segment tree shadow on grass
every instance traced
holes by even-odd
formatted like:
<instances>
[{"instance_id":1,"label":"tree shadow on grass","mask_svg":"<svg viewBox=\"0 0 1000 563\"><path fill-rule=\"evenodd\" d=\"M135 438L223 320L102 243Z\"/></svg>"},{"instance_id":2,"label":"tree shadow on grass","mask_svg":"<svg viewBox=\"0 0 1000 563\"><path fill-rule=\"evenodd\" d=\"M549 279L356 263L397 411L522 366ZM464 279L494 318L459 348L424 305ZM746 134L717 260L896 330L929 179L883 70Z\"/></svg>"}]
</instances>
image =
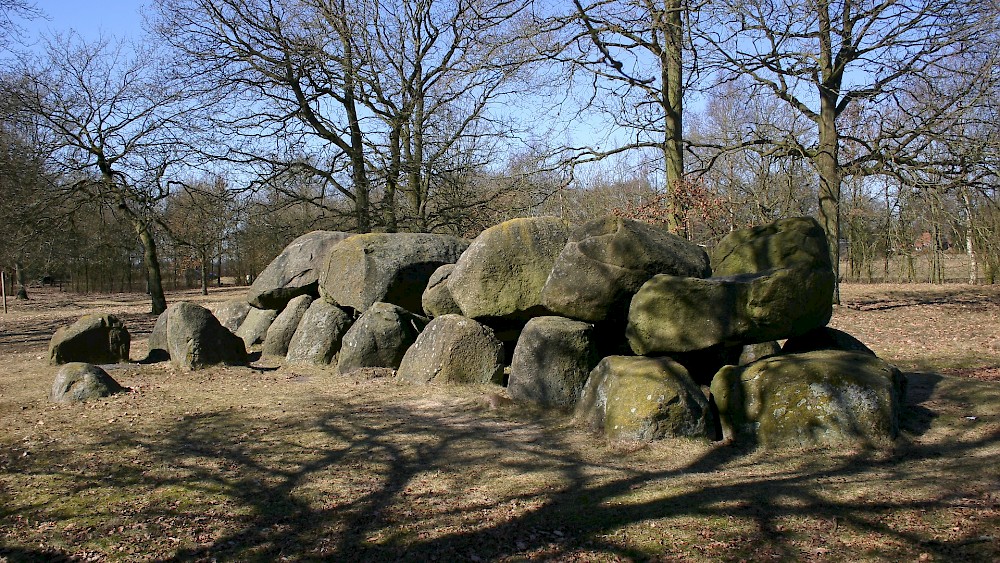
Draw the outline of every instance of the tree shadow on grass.
<instances>
[{"instance_id":1,"label":"tree shadow on grass","mask_svg":"<svg viewBox=\"0 0 1000 563\"><path fill-rule=\"evenodd\" d=\"M972 557L983 546L964 539L929 541L928 536L892 525L885 518L901 510L945 510L967 493L943 488L922 496L881 494L880 488L899 486L919 473L922 462L943 457L954 460L946 481L995 475L994 461L980 451L997 443L998 433L941 443L907 443L901 456L861 451L839 456L821 452L763 454L731 446L698 446L672 461L667 451L648 453L656 463L641 462L644 452L594 455L603 445L587 442L574 429L554 425L551 420L516 420L485 411L472 399L381 398L377 401L347 394L324 402L296 405L288 417L273 421L232 409L186 415L157 433L134 434L110 427L103 447L147 451L153 457L150 467L123 464L86 479L73 472L74 496L91 487L112 487L122 491L181 492L148 503L132 518L164 523L163 534L194 525L201 519L227 521L218 531L158 558L169 561L254 560L433 561L584 558L641 560L698 554L692 545L654 545L657 535L625 541L617 538L621 530L659 521L678 522L693 518L709 528L735 518L741 529L708 531L724 538L739 557L801 559L801 540L782 526L789 517L829 523L828 529L814 531L815 541L835 541L838 529L878 535L889 545L916 546L941 561ZM829 494L827 484L871 480L871 495ZM669 541L700 542L696 528L663 532ZM39 458L7 471L54 471ZM32 553L8 549L0 555L33 560ZM909 559L912 553L876 552L877 557ZM388 384L376 391L392 393Z\"/></svg>"}]
</instances>

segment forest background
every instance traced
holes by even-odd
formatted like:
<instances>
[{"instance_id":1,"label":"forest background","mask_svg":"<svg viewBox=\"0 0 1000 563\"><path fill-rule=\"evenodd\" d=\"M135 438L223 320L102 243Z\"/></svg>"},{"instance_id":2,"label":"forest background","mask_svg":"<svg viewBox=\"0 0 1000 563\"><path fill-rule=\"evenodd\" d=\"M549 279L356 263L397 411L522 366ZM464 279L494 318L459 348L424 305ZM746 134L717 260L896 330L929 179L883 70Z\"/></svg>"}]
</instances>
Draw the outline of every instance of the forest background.
<instances>
[{"instance_id":1,"label":"forest background","mask_svg":"<svg viewBox=\"0 0 1000 563\"><path fill-rule=\"evenodd\" d=\"M32 283L53 283L74 291L149 291L154 313L165 307L163 289L247 283L293 238L310 230L438 232L470 237L504 219L553 214L575 225L611 212L656 224L708 247L731 230L795 215L813 215L824 225L843 280L996 283L1000 272L1000 210L996 202L1000 145L1000 7L995 0L806 1L575 0L568 2L457 0L168 0L143 9L142 30L117 36L60 28L41 7L24 0L0 0L0 32L7 47L0 65L0 225L5 226L0 263L10 281L9 292L28 294Z\"/></svg>"}]
</instances>

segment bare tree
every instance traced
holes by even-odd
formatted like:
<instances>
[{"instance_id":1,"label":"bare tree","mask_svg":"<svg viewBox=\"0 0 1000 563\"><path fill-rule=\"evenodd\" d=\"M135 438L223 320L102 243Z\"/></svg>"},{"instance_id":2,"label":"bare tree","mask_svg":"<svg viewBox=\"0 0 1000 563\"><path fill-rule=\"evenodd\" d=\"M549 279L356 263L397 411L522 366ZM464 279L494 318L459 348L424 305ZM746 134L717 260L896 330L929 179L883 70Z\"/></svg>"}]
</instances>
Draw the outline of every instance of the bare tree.
<instances>
[{"instance_id":1,"label":"bare tree","mask_svg":"<svg viewBox=\"0 0 1000 563\"><path fill-rule=\"evenodd\" d=\"M21 99L48 133L49 167L62 178L75 197L91 198L116 213L129 223L142 244L153 314L166 309L154 231L155 206L168 194L164 179L169 169L182 163L178 129L192 108L184 102L183 89L164 80L157 67L155 54L145 49L132 50L123 44L102 39L88 43L74 34L55 38L47 44L45 53L39 59L26 61L24 72L32 77L30 88L21 92Z\"/></svg>"},{"instance_id":2,"label":"bare tree","mask_svg":"<svg viewBox=\"0 0 1000 563\"><path fill-rule=\"evenodd\" d=\"M563 46L556 58L576 71L582 70L592 91L585 105L611 117L613 124L627 132L627 136L609 138L611 146L575 148L577 163L598 160L627 151L652 150L660 157L668 206L672 205L672 192L684 178L684 95L686 87L685 58L690 48L689 22L695 12L686 0L573 0L572 12L554 19L563 31ZM675 232L682 227L675 217L668 220L668 228Z\"/></svg>"},{"instance_id":3,"label":"bare tree","mask_svg":"<svg viewBox=\"0 0 1000 563\"><path fill-rule=\"evenodd\" d=\"M840 150L847 139L838 119L857 103L884 107L897 103L896 94L910 85L915 78L929 75L946 66L956 50L973 48L975 36L994 21L996 12L983 12L976 0L907 0L872 2L865 0L816 0L799 4L769 0L719 0L711 5L712 21L703 34L704 42L712 48L704 52L702 60L711 64L723 81L747 76L756 87L745 95L769 95L783 101L788 107L814 123L814 133L807 137L761 137L753 142L766 142L781 146L787 154L809 159L819 176L819 214L828 238L835 267L839 270L841 184L845 175L868 172L895 158L886 145L871 139L849 139L867 149L851 163L846 163Z\"/></svg>"},{"instance_id":4,"label":"bare tree","mask_svg":"<svg viewBox=\"0 0 1000 563\"><path fill-rule=\"evenodd\" d=\"M198 261L201 293L208 295L208 282L214 259L221 257L223 243L234 227L236 216L235 202L224 178L217 177L188 183L172 183L181 189L174 190L166 200L166 208L163 214L163 222L171 240L176 247L188 249Z\"/></svg>"}]
</instances>

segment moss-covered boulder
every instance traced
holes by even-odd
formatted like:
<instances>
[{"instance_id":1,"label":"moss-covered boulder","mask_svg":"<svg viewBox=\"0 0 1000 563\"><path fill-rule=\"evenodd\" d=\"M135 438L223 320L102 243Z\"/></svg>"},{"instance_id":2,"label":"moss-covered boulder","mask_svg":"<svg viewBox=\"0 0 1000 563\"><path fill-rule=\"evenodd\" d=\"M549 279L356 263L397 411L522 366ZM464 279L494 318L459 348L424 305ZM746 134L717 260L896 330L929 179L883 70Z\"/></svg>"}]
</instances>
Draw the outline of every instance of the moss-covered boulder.
<instances>
[{"instance_id":1,"label":"moss-covered boulder","mask_svg":"<svg viewBox=\"0 0 1000 563\"><path fill-rule=\"evenodd\" d=\"M432 274L442 265L456 262L469 245L469 241L452 236L421 233L369 233L351 237L330 250L320 281L320 292L324 298L341 306L364 312L376 302L392 303L416 314L423 314L421 298Z\"/></svg>"},{"instance_id":2,"label":"moss-covered boulder","mask_svg":"<svg viewBox=\"0 0 1000 563\"><path fill-rule=\"evenodd\" d=\"M742 367L728 366L718 373L711 386L712 396L718 409L724 436L731 439L740 439L767 447L792 446L889 446L897 435L901 404L905 393L905 379L898 369L868 354L828 350L768 357Z\"/></svg>"},{"instance_id":3,"label":"moss-covered boulder","mask_svg":"<svg viewBox=\"0 0 1000 563\"><path fill-rule=\"evenodd\" d=\"M73 403L104 397L126 390L104 370L97 366L88 363L78 362L72 362L64 365L58 371L50 393L50 400L54 402Z\"/></svg>"},{"instance_id":4,"label":"moss-covered boulder","mask_svg":"<svg viewBox=\"0 0 1000 563\"><path fill-rule=\"evenodd\" d=\"M318 299L313 301L302 317L289 344L285 362L292 364L304 364L320 366L329 365L340 349L343 336L353 323L353 319L342 309L322 299Z\"/></svg>"},{"instance_id":5,"label":"moss-covered boulder","mask_svg":"<svg viewBox=\"0 0 1000 563\"><path fill-rule=\"evenodd\" d=\"M287 354L290 342L303 316L314 299L309 295L301 295L292 299L269 326L261 348L262 355L283 357Z\"/></svg>"},{"instance_id":6,"label":"moss-covered boulder","mask_svg":"<svg viewBox=\"0 0 1000 563\"><path fill-rule=\"evenodd\" d=\"M503 372L503 347L490 328L471 319L453 314L447 314L432 319L405 353L398 370L399 379L406 382L419 384L468 383L501 383Z\"/></svg>"},{"instance_id":7,"label":"moss-covered boulder","mask_svg":"<svg viewBox=\"0 0 1000 563\"><path fill-rule=\"evenodd\" d=\"M345 374L361 368L398 368L406 352L415 341L428 322L426 318L412 313L401 307L387 303L375 303L364 312L344 335L338 357L338 371Z\"/></svg>"},{"instance_id":8,"label":"moss-covered boulder","mask_svg":"<svg viewBox=\"0 0 1000 563\"><path fill-rule=\"evenodd\" d=\"M783 339L803 334L826 324L832 316L832 293L834 281L832 272L785 268L760 273L703 279L658 275L646 282L633 298L630 304L626 335L633 352L643 355L692 351L719 345L739 345Z\"/></svg>"},{"instance_id":9,"label":"moss-covered boulder","mask_svg":"<svg viewBox=\"0 0 1000 563\"><path fill-rule=\"evenodd\" d=\"M49 349L49 360L52 366L72 362L83 362L97 364L107 364L129 361L131 337L123 322L112 314L94 314L84 316L68 327L59 328L50 340Z\"/></svg>"},{"instance_id":10,"label":"moss-covered boulder","mask_svg":"<svg viewBox=\"0 0 1000 563\"><path fill-rule=\"evenodd\" d=\"M247 302L257 308L280 310L293 298L305 294L317 297L319 276L330 250L352 234L335 231L312 231L293 240L257 277L248 290Z\"/></svg>"},{"instance_id":11,"label":"moss-covered boulder","mask_svg":"<svg viewBox=\"0 0 1000 563\"><path fill-rule=\"evenodd\" d=\"M533 402L541 405L571 408L578 402L587 378L599 360L594 325L589 323L556 316L544 316L530 320L521 333L513 353L507 392L514 400Z\"/></svg>"},{"instance_id":12,"label":"moss-covered boulder","mask_svg":"<svg viewBox=\"0 0 1000 563\"><path fill-rule=\"evenodd\" d=\"M823 229L815 219L808 217L794 217L777 221L770 224L731 232L714 247L711 254L712 275L723 276L762 272L776 269L796 267L832 270L829 248Z\"/></svg>"},{"instance_id":13,"label":"moss-covered boulder","mask_svg":"<svg viewBox=\"0 0 1000 563\"><path fill-rule=\"evenodd\" d=\"M446 264L439 267L430 277L421 298L422 310L427 317L433 318L448 314L454 314L461 315L461 309L454 300L448 287L447 282L455 267L455 264Z\"/></svg>"},{"instance_id":14,"label":"moss-covered boulder","mask_svg":"<svg viewBox=\"0 0 1000 563\"><path fill-rule=\"evenodd\" d=\"M558 255L567 242L568 231L561 219L553 217L536 217L510 220L485 230L472 243L458 261L447 283L452 296L465 316L481 322L501 321L525 323L528 319L548 313L541 303L541 293Z\"/></svg>"},{"instance_id":15,"label":"moss-covered boulder","mask_svg":"<svg viewBox=\"0 0 1000 563\"><path fill-rule=\"evenodd\" d=\"M590 322L600 322L612 317L623 317L631 298L650 277L657 274L704 278L710 276L709 257L700 247L661 228L619 217L609 216L585 224L573 231L557 258L542 291L542 305L558 315Z\"/></svg>"},{"instance_id":16,"label":"moss-covered boulder","mask_svg":"<svg viewBox=\"0 0 1000 563\"><path fill-rule=\"evenodd\" d=\"M575 419L586 427L603 432L610 439L649 441L669 437L709 437L714 427L708 402L703 393L679 363L664 357L656 358L611 356L603 359L591 373L575 411Z\"/></svg>"}]
</instances>

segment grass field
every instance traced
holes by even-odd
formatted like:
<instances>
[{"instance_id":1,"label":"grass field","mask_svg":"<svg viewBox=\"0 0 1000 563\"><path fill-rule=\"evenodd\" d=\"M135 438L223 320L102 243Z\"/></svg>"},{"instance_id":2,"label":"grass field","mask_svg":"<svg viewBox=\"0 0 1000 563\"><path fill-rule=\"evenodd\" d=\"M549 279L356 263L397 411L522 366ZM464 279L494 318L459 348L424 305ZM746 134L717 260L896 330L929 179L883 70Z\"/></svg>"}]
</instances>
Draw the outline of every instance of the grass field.
<instances>
[{"instance_id":1,"label":"grass field","mask_svg":"<svg viewBox=\"0 0 1000 563\"><path fill-rule=\"evenodd\" d=\"M957 285L845 285L832 324L859 337L881 356L909 371L910 383L902 435L893 451L749 450L701 441L672 440L646 445L611 443L575 428L566 416L491 400L504 391L497 387L413 388L389 378L368 379L258 361L248 368L217 368L185 374L167 364L114 366L110 373L131 392L81 405L55 405L46 400L56 369L46 364L46 347L53 330L92 310L122 315L133 334L132 358L142 358L152 322L144 296L84 296L39 290L0 319L0 561L527 561L964 561L1000 561L1000 312L1000 288ZM240 295L232 288L204 298L192 292L167 296L210 304Z\"/></svg>"}]
</instances>

